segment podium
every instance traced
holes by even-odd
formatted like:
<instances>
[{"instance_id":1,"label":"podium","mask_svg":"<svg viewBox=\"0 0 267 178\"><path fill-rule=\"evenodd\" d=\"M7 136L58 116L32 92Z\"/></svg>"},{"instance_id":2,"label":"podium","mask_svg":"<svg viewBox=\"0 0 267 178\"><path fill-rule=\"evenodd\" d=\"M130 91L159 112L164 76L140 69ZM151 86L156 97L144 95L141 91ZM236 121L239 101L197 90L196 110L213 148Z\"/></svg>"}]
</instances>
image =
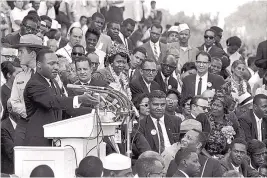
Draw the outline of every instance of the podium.
<instances>
[{"instance_id":1,"label":"podium","mask_svg":"<svg viewBox=\"0 0 267 178\"><path fill-rule=\"evenodd\" d=\"M57 140L60 144L61 147L70 146L74 148L76 152L77 163L79 164L81 160L85 157L89 155L98 156L97 147L97 139L100 144L100 159L104 158L106 155L106 148L105 150L106 144L102 140L104 136L110 136L115 134L116 129L122 122L98 123L97 125L97 120L95 116L95 110L91 110L93 111L89 114L88 114L65 120L64 120L49 124L43 126L44 130L44 137L47 138ZM100 115L100 117L106 117L105 121L109 115Z\"/></svg>"}]
</instances>

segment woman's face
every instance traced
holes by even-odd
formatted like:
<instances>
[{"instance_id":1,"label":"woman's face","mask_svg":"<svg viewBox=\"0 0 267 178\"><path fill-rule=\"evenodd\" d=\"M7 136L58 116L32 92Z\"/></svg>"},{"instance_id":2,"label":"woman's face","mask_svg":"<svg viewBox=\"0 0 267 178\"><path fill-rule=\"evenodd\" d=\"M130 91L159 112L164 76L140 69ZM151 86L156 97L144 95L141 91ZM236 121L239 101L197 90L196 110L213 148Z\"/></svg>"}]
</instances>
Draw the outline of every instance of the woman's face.
<instances>
[{"instance_id":1,"label":"woman's face","mask_svg":"<svg viewBox=\"0 0 267 178\"><path fill-rule=\"evenodd\" d=\"M188 100L185 104L183 110L185 115L190 115L191 114L191 110L190 105L191 100Z\"/></svg>"},{"instance_id":2,"label":"woman's face","mask_svg":"<svg viewBox=\"0 0 267 178\"><path fill-rule=\"evenodd\" d=\"M212 103L211 104L211 109L212 115L216 116L220 116L224 115L224 108L223 103L219 100L218 99L216 100Z\"/></svg>"},{"instance_id":3,"label":"woman's face","mask_svg":"<svg viewBox=\"0 0 267 178\"><path fill-rule=\"evenodd\" d=\"M149 103L148 105L149 100L146 96L141 102L139 106L140 106L139 113L140 115L145 116L149 115L150 114Z\"/></svg>"},{"instance_id":4,"label":"woman's face","mask_svg":"<svg viewBox=\"0 0 267 178\"><path fill-rule=\"evenodd\" d=\"M177 109L178 105L178 99L176 95L174 94L169 94L167 97L166 102L167 100L167 105L166 110L170 111L171 112L175 111Z\"/></svg>"},{"instance_id":5,"label":"woman's face","mask_svg":"<svg viewBox=\"0 0 267 178\"><path fill-rule=\"evenodd\" d=\"M240 78L243 78L245 72L246 66L243 64L238 64L235 69L234 68L233 74Z\"/></svg>"},{"instance_id":6,"label":"woman's face","mask_svg":"<svg viewBox=\"0 0 267 178\"><path fill-rule=\"evenodd\" d=\"M118 74L123 71L127 63L127 58L123 57L119 55L116 55L112 64L111 65L111 66L115 72L117 74Z\"/></svg>"}]
</instances>

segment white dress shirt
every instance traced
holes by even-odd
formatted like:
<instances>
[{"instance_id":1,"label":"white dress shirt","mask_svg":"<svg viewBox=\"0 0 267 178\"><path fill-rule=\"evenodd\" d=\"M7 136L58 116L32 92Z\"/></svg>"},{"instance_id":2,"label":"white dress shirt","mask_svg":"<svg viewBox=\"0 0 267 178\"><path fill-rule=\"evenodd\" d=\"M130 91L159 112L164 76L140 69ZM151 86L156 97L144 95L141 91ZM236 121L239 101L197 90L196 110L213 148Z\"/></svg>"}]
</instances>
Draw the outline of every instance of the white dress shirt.
<instances>
[{"instance_id":1,"label":"white dress shirt","mask_svg":"<svg viewBox=\"0 0 267 178\"><path fill-rule=\"evenodd\" d=\"M161 71L161 74L164 84L166 81L165 82L166 78ZM167 88L169 85L169 78L171 77L167 77ZM167 89L168 91L168 88ZM177 89L177 88L176 87L176 89Z\"/></svg>"},{"instance_id":2,"label":"white dress shirt","mask_svg":"<svg viewBox=\"0 0 267 178\"><path fill-rule=\"evenodd\" d=\"M262 119L258 118L254 112L253 113L256 120L257 129L257 133L258 139L260 141L262 141L262 130L261 129Z\"/></svg>"},{"instance_id":3,"label":"white dress shirt","mask_svg":"<svg viewBox=\"0 0 267 178\"><path fill-rule=\"evenodd\" d=\"M128 50L128 43L127 38L125 38L121 32L119 32L119 36L123 43L126 47Z\"/></svg>"},{"instance_id":4,"label":"white dress shirt","mask_svg":"<svg viewBox=\"0 0 267 178\"><path fill-rule=\"evenodd\" d=\"M151 92L150 85L151 87L151 83L148 84L144 79L143 80L145 84L148 89L149 93Z\"/></svg>"},{"instance_id":5,"label":"white dress shirt","mask_svg":"<svg viewBox=\"0 0 267 178\"><path fill-rule=\"evenodd\" d=\"M52 19L54 20L56 19L56 15L54 7L51 7L49 10L46 4L46 1L42 1L40 2L40 6L38 10L38 12L37 10L39 16L46 15Z\"/></svg>"},{"instance_id":6,"label":"white dress shirt","mask_svg":"<svg viewBox=\"0 0 267 178\"><path fill-rule=\"evenodd\" d=\"M201 77L202 79L201 95L207 88L208 76L208 72ZM200 77L197 73L196 77L195 90L195 95L197 95L198 87L198 85Z\"/></svg>"},{"instance_id":7,"label":"white dress shirt","mask_svg":"<svg viewBox=\"0 0 267 178\"><path fill-rule=\"evenodd\" d=\"M154 48L156 47L154 47L156 44L157 54L157 58L159 58L160 54L160 42L159 41L156 43L152 43L154 42L150 41L150 45L154 55L156 56Z\"/></svg>"},{"instance_id":8,"label":"white dress shirt","mask_svg":"<svg viewBox=\"0 0 267 178\"><path fill-rule=\"evenodd\" d=\"M14 129L15 130L17 125L16 122L14 122L9 116L9 118Z\"/></svg>"},{"instance_id":9,"label":"white dress shirt","mask_svg":"<svg viewBox=\"0 0 267 178\"><path fill-rule=\"evenodd\" d=\"M129 72L129 79L131 76L132 78L134 74L136 69L131 69L130 67Z\"/></svg>"},{"instance_id":10,"label":"white dress shirt","mask_svg":"<svg viewBox=\"0 0 267 178\"><path fill-rule=\"evenodd\" d=\"M70 46L69 42L67 45L62 48L61 48L56 51L56 55L57 54L61 55L67 58L68 62L72 63L71 52L72 54L72 49L74 49Z\"/></svg>"},{"instance_id":11,"label":"white dress shirt","mask_svg":"<svg viewBox=\"0 0 267 178\"><path fill-rule=\"evenodd\" d=\"M212 47L211 45L208 49L204 44L204 51L208 53Z\"/></svg>"},{"instance_id":12,"label":"white dress shirt","mask_svg":"<svg viewBox=\"0 0 267 178\"><path fill-rule=\"evenodd\" d=\"M240 169L239 171L240 167L239 165L238 167L234 166L231 162L231 164L233 167L235 171L240 172Z\"/></svg>"},{"instance_id":13,"label":"white dress shirt","mask_svg":"<svg viewBox=\"0 0 267 178\"><path fill-rule=\"evenodd\" d=\"M171 145L170 141L169 140L169 139L165 125L164 118L164 116L159 119L159 123L161 127L164 140L164 144L165 148L170 147ZM154 119L151 115L152 120L157 131L157 132L158 133L157 120L155 117ZM159 134L158 134L157 134L159 139L160 140Z\"/></svg>"}]
</instances>

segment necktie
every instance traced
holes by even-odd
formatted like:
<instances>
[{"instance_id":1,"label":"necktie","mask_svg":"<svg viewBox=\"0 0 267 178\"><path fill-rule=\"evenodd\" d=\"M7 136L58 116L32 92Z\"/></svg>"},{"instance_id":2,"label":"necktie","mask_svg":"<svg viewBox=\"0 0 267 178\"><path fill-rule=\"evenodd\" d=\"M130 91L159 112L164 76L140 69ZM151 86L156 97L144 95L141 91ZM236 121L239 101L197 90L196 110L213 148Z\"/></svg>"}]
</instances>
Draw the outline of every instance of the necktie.
<instances>
[{"instance_id":1,"label":"necktie","mask_svg":"<svg viewBox=\"0 0 267 178\"><path fill-rule=\"evenodd\" d=\"M133 71L134 73L133 69L130 69L130 78L129 76L130 80L131 80L133 76Z\"/></svg>"},{"instance_id":2,"label":"necktie","mask_svg":"<svg viewBox=\"0 0 267 178\"><path fill-rule=\"evenodd\" d=\"M50 79L50 82L52 90L56 96L57 92L54 82L53 83L52 79Z\"/></svg>"},{"instance_id":3,"label":"necktie","mask_svg":"<svg viewBox=\"0 0 267 178\"><path fill-rule=\"evenodd\" d=\"M165 149L164 140L163 134L161 126L159 122L159 119L157 119L157 125L159 137L160 141L159 139L159 150L161 154L164 150Z\"/></svg>"},{"instance_id":4,"label":"necktie","mask_svg":"<svg viewBox=\"0 0 267 178\"><path fill-rule=\"evenodd\" d=\"M258 138L259 136L258 140L261 141L262 141L262 119L259 119L258 122L259 127L258 134Z\"/></svg>"},{"instance_id":5,"label":"necktie","mask_svg":"<svg viewBox=\"0 0 267 178\"><path fill-rule=\"evenodd\" d=\"M168 78L165 78L165 89L167 92L168 88Z\"/></svg>"},{"instance_id":6,"label":"necktie","mask_svg":"<svg viewBox=\"0 0 267 178\"><path fill-rule=\"evenodd\" d=\"M201 95L202 83L202 78L200 76L198 84L197 95Z\"/></svg>"},{"instance_id":7,"label":"necktie","mask_svg":"<svg viewBox=\"0 0 267 178\"><path fill-rule=\"evenodd\" d=\"M31 78L34 74L34 69L31 69Z\"/></svg>"},{"instance_id":8,"label":"necktie","mask_svg":"<svg viewBox=\"0 0 267 178\"><path fill-rule=\"evenodd\" d=\"M158 59L158 54L156 44L154 42L154 52L156 59L157 61Z\"/></svg>"}]
</instances>

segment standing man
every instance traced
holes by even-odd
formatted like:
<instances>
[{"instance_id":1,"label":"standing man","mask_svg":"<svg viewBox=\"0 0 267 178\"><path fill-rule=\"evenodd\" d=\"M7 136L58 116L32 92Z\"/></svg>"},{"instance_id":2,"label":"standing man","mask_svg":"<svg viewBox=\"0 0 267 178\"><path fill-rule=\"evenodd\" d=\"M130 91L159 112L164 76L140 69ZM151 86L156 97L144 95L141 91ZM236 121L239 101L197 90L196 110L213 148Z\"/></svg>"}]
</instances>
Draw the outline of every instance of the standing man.
<instances>
[{"instance_id":1,"label":"standing man","mask_svg":"<svg viewBox=\"0 0 267 178\"><path fill-rule=\"evenodd\" d=\"M133 43L129 38L132 33L133 33L135 26L135 21L132 19L130 18L128 18L124 20L121 25L121 31L119 32L119 36L121 40L126 47L129 51L132 51L135 45Z\"/></svg>"},{"instance_id":2,"label":"standing man","mask_svg":"<svg viewBox=\"0 0 267 178\"><path fill-rule=\"evenodd\" d=\"M190 29L188 25L184 23L183 24L179 24L178 29L178 35L180 46L180 51L179 56L180 56L178 64L178 72L181 73L181 69L184 65L185 63L190 62L195 62L196 60L196 56L199 50L197 48L193 47L190 46L188 42L191 35L190 33Z\"/></svg>"},{"instance_id":3,"label":"standing man","mask_svg":"<svg viewBox=\"0 0 267 178\"><path fill-rule=\"evenodd\" d=\"M162 27L160 24L154 24L151 26L150 35L150 40L141 46L145 48L147 52L147 56L149 59L153 59L157 65L160 65L160 63L163 57L165 56L167 48L167 45L160 42L159 39L160 39L163 28Z\"/></svg>"},{"instance_id":4,"label":"standing man","mask_svg":"<svg viewBox=\"0 0 267 178\"><path fill-rule=\"evenodd\" d=\"M209 89L213 89L218 90L224 83L224 79L220 76L209 73L208 71L210 64L211 60L211 56L206 52L202 51L197 55L195 64L197 69L197 74L194 74L186 76L183 80L182 92L181 93L183 98L185 98L189 96L201 95L205 90Z\"/></svg>"},{"instance_id":5,"label":"standing man","mask_svg":"<svg viewBox=\"0 0 267 178\"><path fill-rule=\"evenodd\" d=\"M154 90L160 90L160 87L158 83L154 81L155 77L157 74L157 67L155 62L154 61L144 60L141 65L140 76L132 80L131 80L129 85L132 93L132 98L133 98L138 94L145 93L149 93Z\"/></svg>"},{"instance_id":6,"label":"standing man","mask_svg":"<svg viewBox=\"0 0 267 178\"><path fill-rule=\"evenodd\" d=\"M216 26L212 26L210 29L214 30L216 32L215 37L215 43L214 44L218 47L222 49L223 49L222 45L220 43L222 36L223 31L220 27Z\"/></svg>"},{"instance_id":7,"label":"standing man","mask_svg":"<svg viewBox=\"0 0 267 178\"><path fill-rule=\"evenodd\" d=\"M20 119L18 119L16 128L14 141L16 146L21 146L23 145L23 141L25 137L26 127L27 122L28 122L25 105L23 93L26 85L29 80L36 70L36 58L37 54L40 49L45 48L42 44L42 39L35 35L31 34L23 35L20 39L20 43L14 46L13 47L13 48L17 48L19 50L18 57L20 60L20 64L22 68L23 71L21 72L15 77L11 92L10 101L12 106L13 112L14 112L20 115Z\"/></svg>"},{"instance_id":8,"label":"standing man","mask_svg":"<svg viewBox=\"0 0 267 178\"><path fill-rule=\"evenodd\" d=\"M153 90L149 95L149 99L150 115L140 121L140 126L139 130L144 136L147 140L152 150L161 154L166 148L170 147L173 143L178 142L179 137L181 120L180 118L176 116L172 116L165 114L166 104L166 95L163 91L157 90Z\"/></svg>"},{"instance_id":9,"label":"standing man","mask_svg":"<svg viewBox=\"0 0 267 178\"><path fill-rule=\"evenodd\" d=\"M38 54L36 58L37 62L36 65L37 71L32 77L27 84L25 88L24 95L28 121L26 127L26 134L25 138L24 145L29 146L51 146L51 140L44 138L44 132L43 125L62 120L62 110L71 110L74 108L79 108L82 103L87 104L96 104L98 103L97 99L90 95L86 93L80 96L68 97L63 96L58 84L55 79L58 74L59 65L57 55L53 51L46 49L42 49Z\"/></svg>"},{"instance_id":10,"label":"standing man","mask_svg":"<svg viewBox=\"0 0 267 178\"><path fill-rule=\"evenodd\" d=\"M154 80L156 82L160 85L161 89L160 90L164 91L166 94L169 89L173 89L177 90L178 86L178 83L176 79L172 76L177 66L177 61L175 57L176 56L170 55L166 55L162 61L161 66L161 71L157 73L157 74Z\"/></svg>"},{"instance_id":11,"label":"standing man","mask_svg":"<svg viewBox=\"0 0 267 178\"><path fill-rule=\"evenodd\" d=\"M69 41L67 45L62 48L58 49L56 53L57 54L61 55L67 58L67 59L71 64L72 60L71 55L73 47L77 44L80 44L82 39L83 33L82 29L79 27L74 27L70 29L69 37Z\"/></svg>"}]
</instances>

